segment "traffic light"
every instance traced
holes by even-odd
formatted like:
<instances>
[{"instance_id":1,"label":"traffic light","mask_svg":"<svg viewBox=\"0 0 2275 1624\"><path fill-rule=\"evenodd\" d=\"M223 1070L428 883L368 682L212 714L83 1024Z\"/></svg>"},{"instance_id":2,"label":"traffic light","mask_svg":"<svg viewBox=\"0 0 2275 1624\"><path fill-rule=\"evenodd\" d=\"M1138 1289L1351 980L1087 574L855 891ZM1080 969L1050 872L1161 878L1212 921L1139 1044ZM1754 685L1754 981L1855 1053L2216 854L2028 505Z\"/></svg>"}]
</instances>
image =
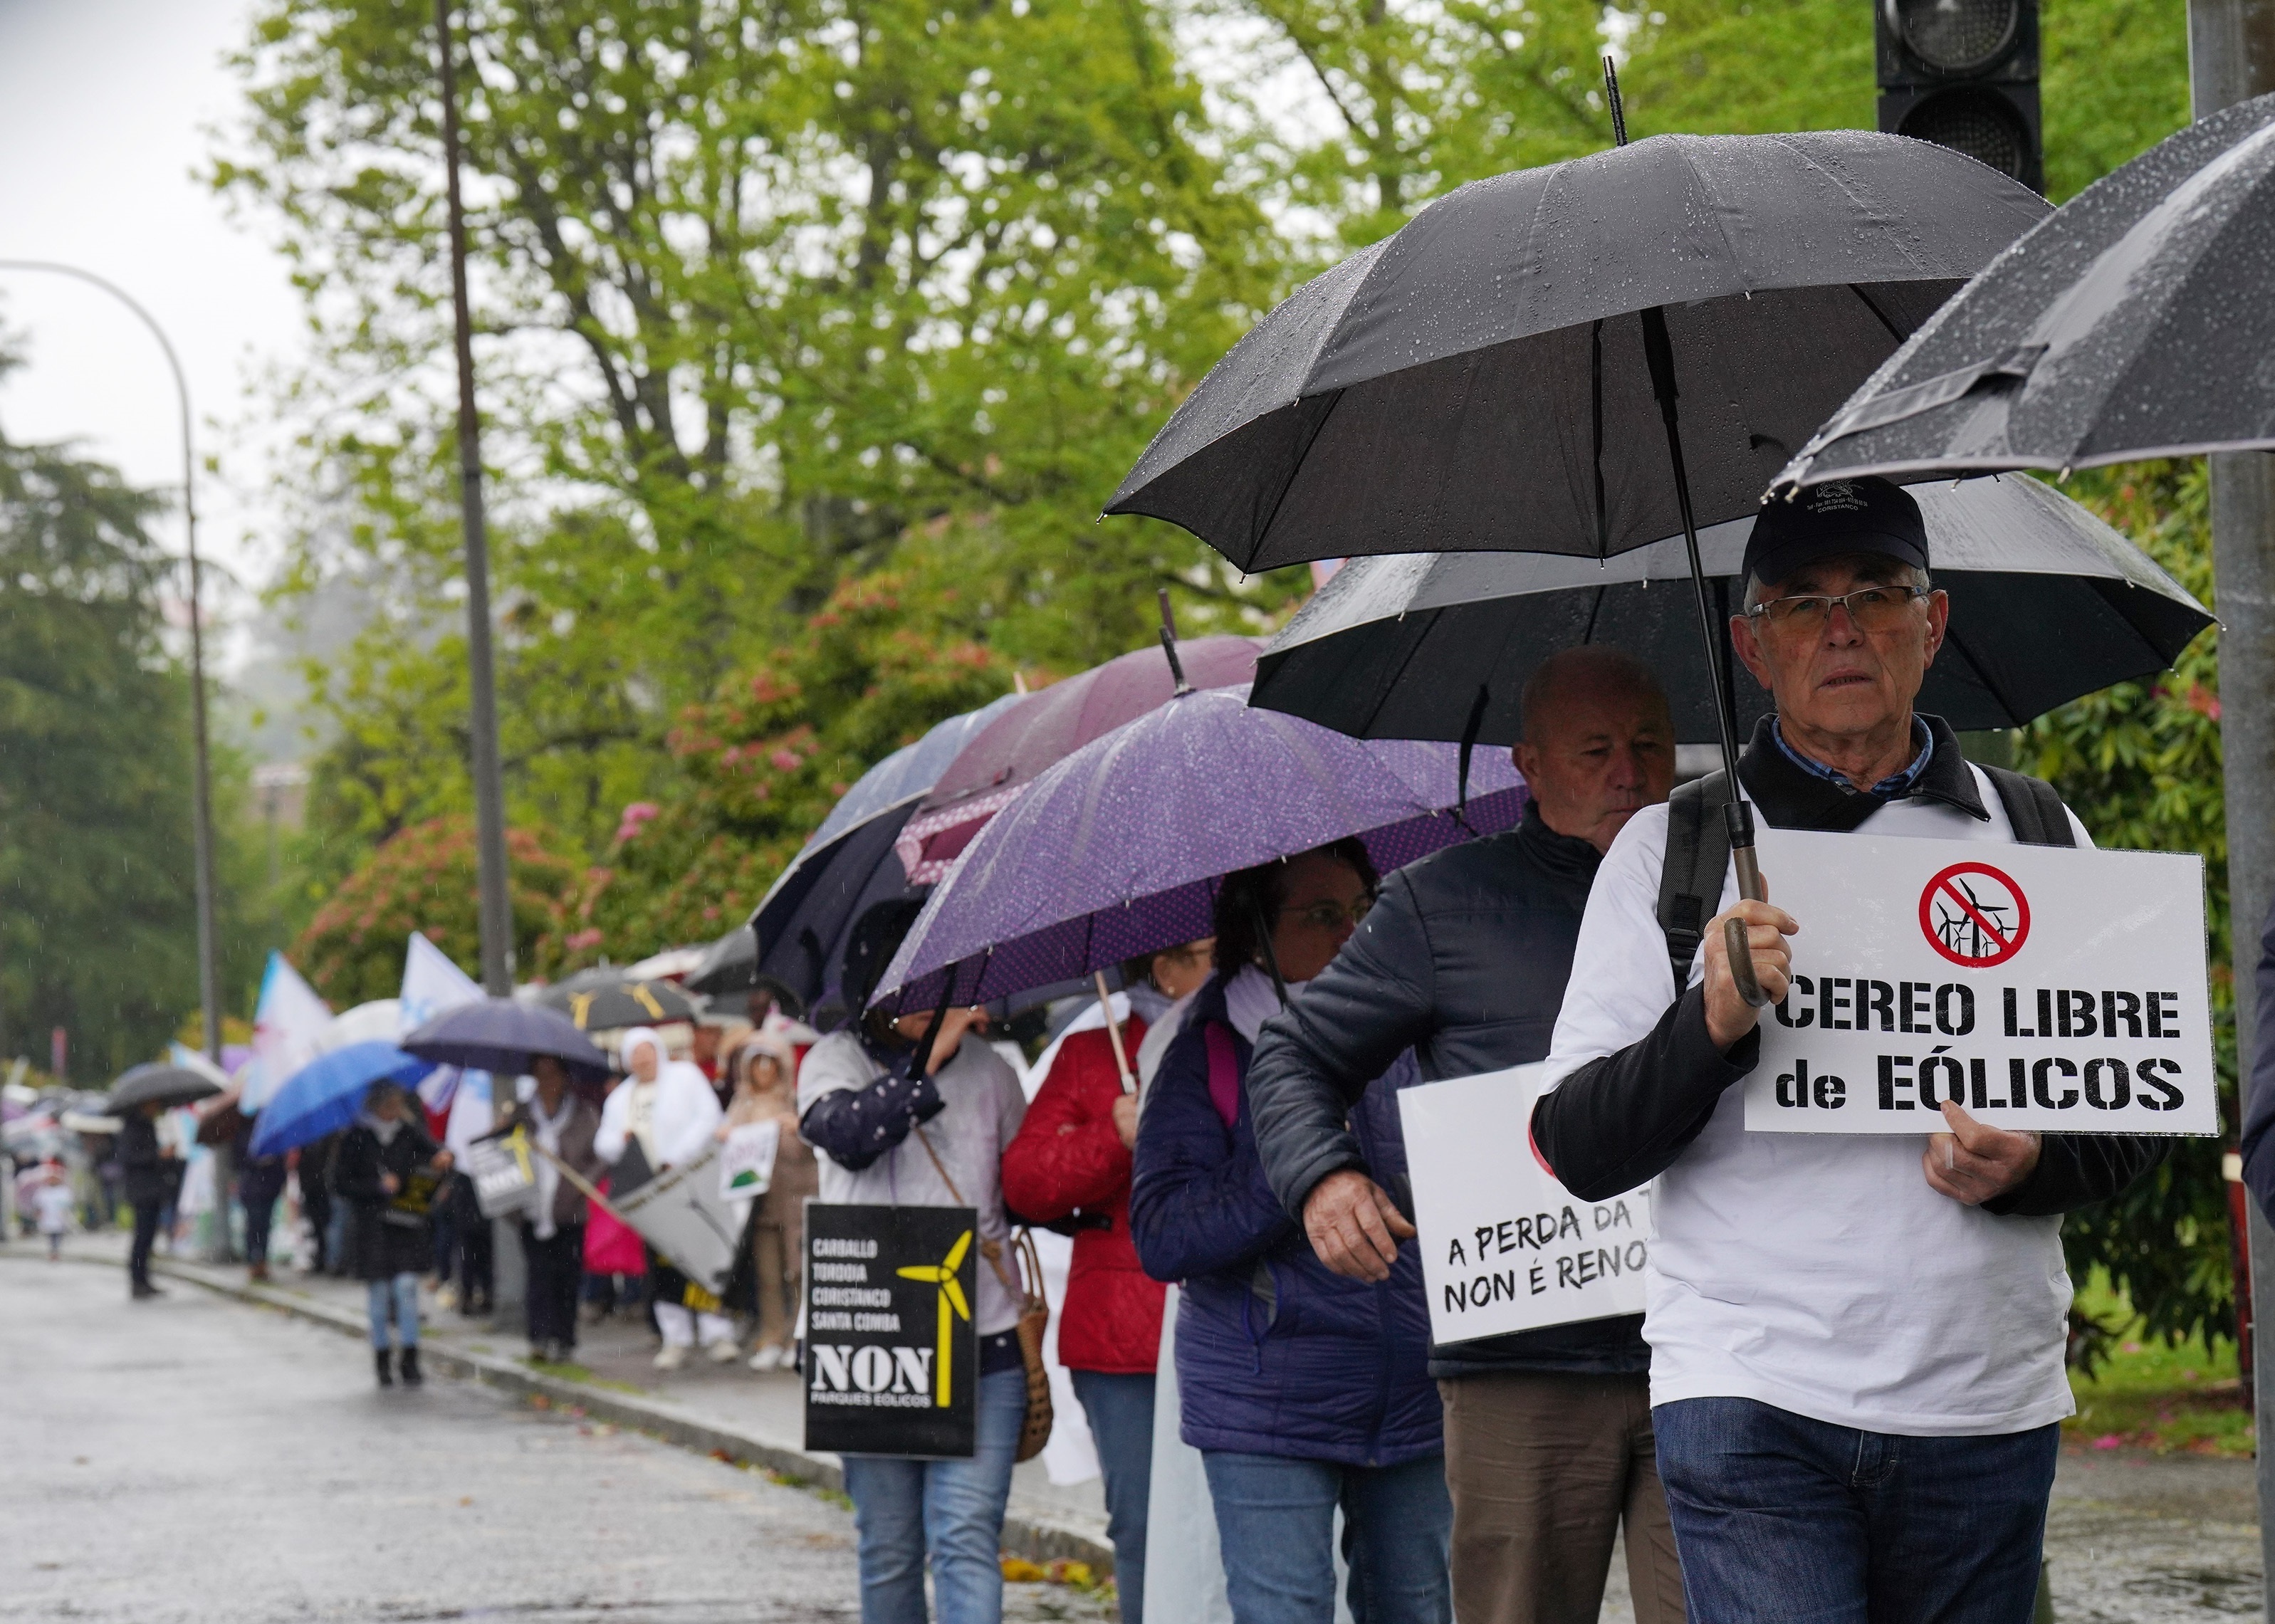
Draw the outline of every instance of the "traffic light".
<instances>
[{"instance_id":1,"label":"traffic light","mask_svg":"<svg viewBox=\"0 0 2275 1624\"><path fill-rule=\"evenodd\" d=\"M2038 82L2040 51L2037 0L1875 0L1875 21L1879 129L1938 143L1966 154L2034 188L2044 191L2043 146Z\"/></svg>"}]
</instances>

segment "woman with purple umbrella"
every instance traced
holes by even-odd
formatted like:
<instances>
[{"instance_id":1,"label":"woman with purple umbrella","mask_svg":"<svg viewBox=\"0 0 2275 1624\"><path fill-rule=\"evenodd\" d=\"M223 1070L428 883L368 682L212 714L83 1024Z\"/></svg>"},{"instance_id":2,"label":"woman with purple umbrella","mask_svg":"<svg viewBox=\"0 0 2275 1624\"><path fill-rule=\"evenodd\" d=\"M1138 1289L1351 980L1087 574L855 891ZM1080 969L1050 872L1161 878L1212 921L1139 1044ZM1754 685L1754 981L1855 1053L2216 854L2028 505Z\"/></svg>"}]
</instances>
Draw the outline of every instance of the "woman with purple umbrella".
<instances>
[{"instance_id":1,"label":"woman with purple umbrella","mask_svg":"<svg viewBox=\"0 0 2275 1624\"><path fill-rule=\"evenodd\" d=\"M1426 1369L1430 1341L1417 1249L1406 1248L1386 1281L1362 1283L1328 1271L1273 1194L1258 1155L1245 1077L1260 1025L1333 960L1374 900L1378 877L1364 844L1355 837L1229 875L1216 895L1216 971L1194 1001L1151 1086L1136 1144L1130 1224L1140 1258L1154 1279L1183 1281L1175 1353L1184 1441L1201 1450L1226 1564L1227 1592L1236 1624L1311 1624L1334 1616L1334 1515L1344 1513L1351 1613L1372 1624L1449 1624L1451 1509L1445 1482L1440 1404ZM1352 1115L1352 1127L1394 1187L1403 1176L1394 1095L1404 1060L1372 1087Z\"/></svg>"}]
</instances>

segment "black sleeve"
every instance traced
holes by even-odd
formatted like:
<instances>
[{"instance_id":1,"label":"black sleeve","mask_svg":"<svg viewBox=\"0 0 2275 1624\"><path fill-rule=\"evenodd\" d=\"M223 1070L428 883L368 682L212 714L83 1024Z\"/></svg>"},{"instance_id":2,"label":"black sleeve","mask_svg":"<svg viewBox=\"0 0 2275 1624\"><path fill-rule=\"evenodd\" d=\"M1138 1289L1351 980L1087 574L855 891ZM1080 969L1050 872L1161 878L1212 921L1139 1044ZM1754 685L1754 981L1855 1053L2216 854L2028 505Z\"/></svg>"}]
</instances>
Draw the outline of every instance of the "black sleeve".
<instances>
[{"instance_id":1,"label":"black sleeve","mask_svg":"<svg viewBox=\"0 0 2275 1624\"><path fill-rule=\"evenodd\" d=\"M2003 1215L2055 1216L2116 1196L2164 1159L2169 1150L2169 1139L2160 1136L2045 1134L2042 1138L2039 1161L2029 1177L2012 1192L1983 1204L1984 1211Z\"/></svg>"},{"instance_id":2,"label":"black sleeve","mask_svg":"<svg viewBox=\"0 0 2275 1624\"><path fill-rule=\"evenodd\" d=\"M828 1153L839 1166L853 1172L866 1167L899 1144L918 1125L939 1114L946 1107L931 1076L913 1079L896 1072L880 1078L866 1090L836 1089L819 1098L800 1120L800 1135L810 1144Z\"/></svg>"},{"instance_id":3,"label":"black sleeve","mask_svg":"<svg viewBox=\"0 0 2275 1624\"><path fill-rule=\"evenodd\" d=\"M1703 988L1694 986L1667 1009L1651 1032L1635 1044L1580 1067L1537 1103L1531 1125L1534 1147L1568 1190L1584 1201L1606 1200L1639 1186L1666 1170L1704 1128L1726 1090L1753 1070L1761 1047L1758 1028L1749 1031L1727 1055L1716 1048L1705 1027Z\"/></svg>"},{"instance_id":4,"label":"black sleeve","mask_svg":"<svg viewBox=\"0 0 2275 1624\"><path fill-rule=\"evenodd\" d=\"M1261 1028L1247 1082L1260 1161L1276 1200L1299 1222L1307 1197L1323 1177L1342 1168L1366 1167L1358 1142L1347 1125L1348 1112L1402 1052L1425 1039L1434 1028L1431 945L1405 878L1394 874L1349 943L1288 1008L1269 1018Z\"/></svg>"}]
</instances>

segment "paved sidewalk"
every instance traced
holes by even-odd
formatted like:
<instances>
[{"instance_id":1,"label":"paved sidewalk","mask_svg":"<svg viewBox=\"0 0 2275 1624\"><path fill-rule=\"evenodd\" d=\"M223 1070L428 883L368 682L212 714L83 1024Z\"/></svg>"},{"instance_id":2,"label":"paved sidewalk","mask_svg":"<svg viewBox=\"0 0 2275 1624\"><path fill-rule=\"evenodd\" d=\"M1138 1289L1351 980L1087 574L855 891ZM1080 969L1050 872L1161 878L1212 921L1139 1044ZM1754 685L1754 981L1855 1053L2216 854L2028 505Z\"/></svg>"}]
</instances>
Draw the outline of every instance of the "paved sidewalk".
<instances>
[{"instance_id":1,"label":"paved sidewalk","mask_svg":"<svg viewBox=\"0 0 2275 1624\"><path fill-rule=\"evenodd\" d=\"M659 1371L652 1363L658 1345L643 1315L581 1327L577 1364L533 1365L518 1322L510 1328L435 1308L432 1293L422 1293L424 1361L433 1369L580 1408L590 1416L647 1431L699 1451L758 1463L832 1490L843 1486L838 1458L804 1449L802 1392L795 1372L752 1372L741 1363L718 1366L699 1356L677 1372ZM1089 1563L1102 1575L1113 1568L1100 1482L1054 1486L1039 1458L1017 1467L1002 1541L1006 1552L1040 1562L1068 1558ZM162 1255L153 1260L155 1273L306 1318L361 1339L368 1333L363 1283L283 1268L266 1287L250 1284L244 1266L211 1265ZM76 1236L66 1247L74 1260L117 1267L124 1273L125 1236L104 1235Z\"/></svg>"}]
</instances>

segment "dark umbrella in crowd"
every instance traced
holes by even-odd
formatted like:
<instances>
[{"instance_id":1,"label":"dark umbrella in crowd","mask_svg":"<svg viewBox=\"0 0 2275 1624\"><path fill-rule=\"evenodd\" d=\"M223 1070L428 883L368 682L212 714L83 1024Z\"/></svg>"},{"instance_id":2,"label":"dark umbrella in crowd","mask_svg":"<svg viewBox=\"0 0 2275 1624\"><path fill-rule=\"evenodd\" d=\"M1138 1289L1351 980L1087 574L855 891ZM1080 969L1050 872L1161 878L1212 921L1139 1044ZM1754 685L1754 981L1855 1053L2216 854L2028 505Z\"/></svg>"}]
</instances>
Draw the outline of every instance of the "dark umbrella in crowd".
<instances>
[{"instance_id":1,"label":"dark umbrella in crowd","mask_svg":"<svg viewBox=\"0 0 2275 1624\"><path fill-rule=\"evenodd\" d=\"M450 1008L403 1038L398 1047L424 1060L510 1076L526 1073L533 1056L547 1055L560 1061L571 1073L596 1081L607 1077L610 1069L608 1058L571 1019L560 1011L510 999L486 999Z\"/></svg>"},{"instance_id":2,"label":"dark umbrella in crowd","mask_svg":"<svg viewBox=\"0 0 2275 1624\"><path fill-rule=\"evenodd\" d=\"M695 1020L700 1012L695 1001L676 984L661 979L631 979L617 971L613 978L592 978L592 971L542 990L538 1001L544 1007L565 1014L581 1031L607 1031L634 1026Z\"/></svg>"},{"instance_id":3,"label":"dark umbrella in crowd","mask_svg":"<svg viewBox=\"0 0 2275 1624\"><path fill-rule=\"evenodd\" d=\"M1609 643L1651 663L1671 692L1678 739L1700 744L1715 738L1714 697L1692 618L1684 545L1675 538L1604 563L1510 553L1392 555L1354 561L1307 603L1261 658L1252 701L1362 737L1436 738L1505 746L1522 735L1521 691L1539 662L1561 649L1588 643ZM2186 590L2096 516L2034 478L2013 477L1917 487L1938 585L1951 598L1949 632L1917 701L1962 730L2016 727L2078 696L2165 668L2212 619ZM1741 601L1740 565L1751 518L1711 527L1700 535L1702 556L1720 606ZM1734 699L1742 727L1769 708L1767 694L1741 675Z\"/></svg>"},{"instance_id":4,"label":"dark umbrella in crowd","mask_svg":"<svg viewBox=\"0 0 2275 1624\"><path fill-rule=\"evenodd\" d=\"M1977 162L1928 143L1857 132L1731 137L1663 136L1626 146L1616 88L1606 78L1619 147L1562 163L1470 184L1428 207L1399 231L1298 291L1241 341L1180 406L1107 505L1108 513L1149 513L1190 528L1243 569L1380 552L1510 550L1605 557L1682 533L1705 666L1720 672L1722 631L1697 544L1697 527L1748 515L1780 458L1949 295L2046 212L2042 199ZM1741 895L1759 897L1750 804L1735 797L1726 806ZM1736 777L1735 721L1717 706L1725 770ZM1745 955L1736 954L1742 990L1757 1003Z\"/></svg>"},{"instance_id":5,"label":"dark umbrella in crowd","mask_svg":"<svg viewBox=\"0 0 2275 1624\"><path fill-rule=\"evenodd\" d=\"M189 1068L159 1062L148 1062L129 1069L117 1079L104 1102L104 1114L122 1115L155 1102L170 1108L220 1095L223 1089L210 1077Z\"/></svg>"},{"instance_id":6,"label":"dark umbrella in crowd","mask_svg":"<svg viewBox=\"0 0 2275 1624\"><path fill-rule=\"evenodd\" d=\"M1130 957L1210 935L1216 883L1226 873L1357 835L1366 841L1378 870L1387 872L1458 841L1515 826L1527 796L1506 753L1477 761L1466 804L1455 747L1417 741L1360 741L1248 704L1244 687L1185 693L1074 753L1035 780L1027 793L982 832L927 903L880 981L880 1000L899 993L906 1008L978 1002L1088 975Z\"/></svg>"},{"instance_id":7,"label":"dark umbrella in crowd","mask_svg":"<svg viewBox=\"0 0 2275 1624\"><path fill-rule=\"evenodd\" d=\"M1204 690L1246 683L1253 677L1258 644L1242 637L1210 637L1186 642L1131 652L1032 694L1004 712L961 752L918 806L896 845L911 883L934 883L990 819L1021 796L1039 774L1092 740L1150 711L1187 687Z\"/></svg>"},{"instance_id":8,"label":"dark umbrella in crowd","mask_svg":"<svg viewBox=\"0 0 2275 1624\"><path fill-rule=\"evenodd\" d=\"M765 895L749 923L729 940L740 939L715 970L709 960L690 976L690 986L711 993L748 989L763 975L783 984L810 1008L825 993L830 967L842 960L845 933L868 905L901 895L908 882L894 845L918 804L962 751L1023 696L1014 692L973 712L949 718L873 767L847 791Z\"/></svg>"},{"instance_id":9,"label":"dark umbrella in crowd","mask_svg":"<svg viewBox=\"0 0 2275 1624\"><path fill-rule=\"evenodd\" d=\"M1939 312L1819 430L1779 478L1780 488L1872 472L1899 479L2026 466L2061 470L2141 458L2275 447L2275 94L2237 104L2188 126L2082 192L2017 243Z\"/></svg>"}]
</instances>

